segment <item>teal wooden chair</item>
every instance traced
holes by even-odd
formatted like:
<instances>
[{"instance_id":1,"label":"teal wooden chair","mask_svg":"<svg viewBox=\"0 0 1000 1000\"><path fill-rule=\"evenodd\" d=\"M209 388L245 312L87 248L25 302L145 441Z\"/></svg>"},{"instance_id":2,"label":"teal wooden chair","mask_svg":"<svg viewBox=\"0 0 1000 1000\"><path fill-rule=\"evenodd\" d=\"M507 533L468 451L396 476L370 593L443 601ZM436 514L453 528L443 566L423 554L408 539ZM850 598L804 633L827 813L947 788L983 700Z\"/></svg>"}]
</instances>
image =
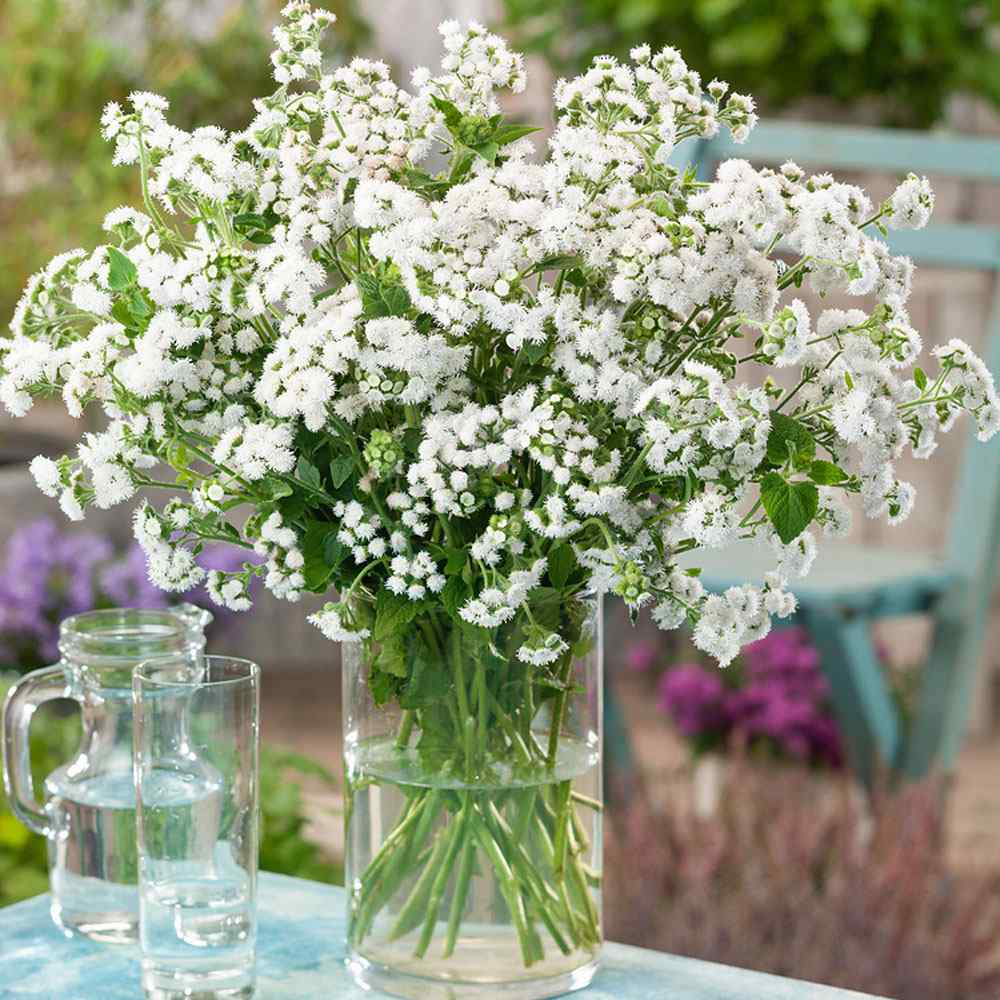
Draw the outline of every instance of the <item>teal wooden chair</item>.
<instances>
[{"instance_id":1,"label":"teal wooden chair","mask_svg":"<svg viewBox=\"0 0 1000 1000\"><path fill-rule=\"evenodd\" d=\"M793 588L801 603L795 621L808 627L819 649L852 767L869 783L881 767L916 778L933 769L950 770L965 734L1000 552L1000 435L991 443L965 449L945 551L935 554L899 548L827 544L810 576ZM695 156L700 177L709 178L720 160L737 157L760 163L794 162L811 169L862 169L902 175L909 171L954 179L1000 182L1000 142L987 139L880 130L779 123L757 126L747 143L738 146L723 136L702 143ZM905 724L891 695L872 640L871 625L877 618L925 612L933 618L934 633L914 714ZM1000 271L1000 227L944 222L919 231L890 232L891 249L930 265ZM759 577L771 564L757 545L742 544L697 559L712 590ZM996 282L984 359L994 374L1000 373L1000 283Z\"/></svg>"}]
</instances>

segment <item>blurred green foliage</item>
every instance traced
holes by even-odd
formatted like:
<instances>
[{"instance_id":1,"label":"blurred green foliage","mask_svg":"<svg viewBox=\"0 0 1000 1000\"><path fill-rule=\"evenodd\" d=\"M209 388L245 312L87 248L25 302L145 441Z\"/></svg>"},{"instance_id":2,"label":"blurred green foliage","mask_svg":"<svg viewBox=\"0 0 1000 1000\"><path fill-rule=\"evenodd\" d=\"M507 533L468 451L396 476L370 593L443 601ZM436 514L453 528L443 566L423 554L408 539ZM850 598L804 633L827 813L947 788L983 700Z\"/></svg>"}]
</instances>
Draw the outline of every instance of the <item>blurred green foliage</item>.
<instances>
[{"instance_id":1,"label":"blurred green foliage","mask_svg":"<svg viewBox=\"0 0 1000 1000\"><path fill-rule=\"evenodd\" d=\"M707 80L719 76L739 91L751 93L772 110L803 98L822 97L846 104L872 98L885 124L927 127L941 119L948 98L956 92L972 92L1000 104L1000 55L995 38L1000 28L1000 2L991 0L772 0L505 0L506 18L521 44L546 56L559 72L578 72L594 55L609 52L624 58L637 43L678 47L689 64Z\"/></svg>"},{"instance_id":2,"label":"blurred green foliage","mask_svg":"<svg viewBox=\"0 0 1000 1000\"><path fill-rule=\"evenodd\" d=\"M12 812L4 791L0 785L0 907L48 891L47 845L45 839L26 828ZM40 787L45 777L58 766L71 758L79 740L79 724L77 716L60 717L47 708L36 714L32 728L32 769L36 788ZM0 705L8 689L16 678L0 676Z\"/></svg>"},{"instance_id":3,"label":"blurred green foliage","mask_svg":"<svg viewBox=\"0 0 1000 1000\"><path fill-rule=\"evenodd\" d=\"M329 861L317 845L305 837L306 820L303 798L303 778L326 789L333 789L339 784L329 771L310 758L265 744L261 748L260 761L261 835L260 852L260 868L265 870L328 883L343 883L343 867Z\"/></svg>"},{"instance_id":4,"label":"blurred green foliage","mask_svg":"<svg viewBox=\"0 0 1000 1000\"><path fill-rule=\"evenodd\" d=\"M342 881L342 867L326 858L319 846L305 837L306 817L303 796L303 783L329 790L336 788L338 783L331 773L311 759L265 744L260 753L261 832L260 867L265 870L329 883ZM44 838L29 831L14 815L0 785L0 907L48 891L47 846ZM46 776L57 767L72 758L79 741L80 728L77 715L63 716L49 707L41 710L34 718L31 733L33 774L36 789L41 788ZM0 675L0 706L15 677Z\"/></svg>"},{"instance_id":5,"label":"blurred green foliage","mask_svg":"<svg viewBox=\"0 0 1000 1000\"><path fill-rule=\"evenodd\" d=\"M0 263L0 324L6 325L26 278L60 250L99 242L100 223L108 210L135 198L133 170L111 167L111 151L99 135L98 120L104 105L137 89L161 93L171 101L171 121L184 129L210 123L231 129L241 129L251 117L251 100L276 89L270 74L271 28L285 0L236 0L211 4L191 0L0 0ZM332 60L355 51L368 37L355 0L321 0L315 4L336 12L339 23L330 35ZM215 7L225 12L217 18L210 13Z\"/></svg>"}]
</instances>

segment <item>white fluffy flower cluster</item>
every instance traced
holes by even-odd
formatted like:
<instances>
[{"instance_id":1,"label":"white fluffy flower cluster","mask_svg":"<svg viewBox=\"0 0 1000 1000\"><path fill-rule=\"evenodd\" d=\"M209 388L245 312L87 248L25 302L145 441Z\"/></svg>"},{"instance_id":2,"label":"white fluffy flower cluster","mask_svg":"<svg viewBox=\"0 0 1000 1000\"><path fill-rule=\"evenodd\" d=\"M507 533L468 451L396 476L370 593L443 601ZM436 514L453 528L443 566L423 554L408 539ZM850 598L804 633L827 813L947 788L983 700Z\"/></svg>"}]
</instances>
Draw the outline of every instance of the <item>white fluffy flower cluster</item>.
<instances>
[{"instance_id":1,"label":"white fluffy flower cluster","mask_svg":"<svg viewBox=\"0 0 1000 1000\"><path fill-rule=\"evenodd\" d=\"M327 602L321 611L308 616L308 621L319 629L325 637L335 642L358 642L368 637L371 631L366 628L357 629L347 624L349 620L349 610L341 604Z\"/></svg>"},{"instance_id":2,"label":"white fluffy flower cluster","mask_svg":"<svg viewBox=\"0 0 1000 1000\"><path fill-rule=\"evenodd\" d=\"M108 415L108 430L84 436L76 456L31 463L37 483L73 518L165 484L188 494L160 511L141 505L134 524L156 584L178 590L204 578L193 556L204 538L230 539L263 557L239 574L209 574L207 587L220 603L245 609L254 573L280 598L338 589L346 598L311 619L332 639L362 638L350 599L433 608L481 629L517 628L520 659L543 668L566 655L566 636L532 617L532 603L594 589L614 591L668 629L688 623L699 646L725 662L795 606L787 587L817 558L812 523L833 537L849 529L845 493L860 492L867 514L899 521L913 506L913 489L894 474L905 449L925 458L965 410L984 441L1000 427L1000 406L990 373L962 341L936 349L937 373L913 368L922 346L906 312L913 265L893 255L880 232L926 224L934 201L926 180L911 176L879 207L858 187L787 164L774 171L732 159L706 184L671 165L676 144L726 128L741 141L757 121L752 100L700 79L674 49L636 48L630 64L602 56L578 79L559 82L548 158L540 159L529 129L503 120L499 92L525 86L523 59L480 25L443 24L444 59L439 72L417 71L411 93L394 83L385 64L364 59L327 71L319 38L332 16L295 1L274 33L277 92L256 102L250 127L232 136L212 127L184 132L168 124L166 100L144 92L106 110L101 125L119 163L136 164L144 179L144 211L120 208L106 218L108 245L61 255L28 283L0 349L0 403L19 416L40 396L59 391L73 416L96 404ZM773 547L775 568L762 580L715 595L680 567L686 553L749 537ZM865 308L820 312L785 294L802 285L866 298ZM751 364L794 369L796 388L783 393ZM444 171L430 165L432 146L449 154ZM163 465L175 471L173 482L153 479Z\"/></svg>"}]
</instances>

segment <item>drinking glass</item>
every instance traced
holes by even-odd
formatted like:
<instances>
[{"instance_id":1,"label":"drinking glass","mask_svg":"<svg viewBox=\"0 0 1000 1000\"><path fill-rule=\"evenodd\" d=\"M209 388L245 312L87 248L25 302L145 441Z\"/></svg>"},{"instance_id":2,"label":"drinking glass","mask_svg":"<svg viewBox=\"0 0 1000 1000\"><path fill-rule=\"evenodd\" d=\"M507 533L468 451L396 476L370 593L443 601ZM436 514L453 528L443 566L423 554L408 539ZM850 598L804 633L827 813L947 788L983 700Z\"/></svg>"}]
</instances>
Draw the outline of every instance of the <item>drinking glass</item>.
<instances>
[{"instance_id":1,"label":"drinking glass","mask_svg":"<svg viewBox=\"0 0 1000 1000\"><path fill-rule=\"evenodd\" d=\"M194 662L180 658L142 663L133 675L134 726L134 773L136 790L143 987L149 1000L189 1000L194 997L227 1000L253 997L255 986L256 890L259 826L259 667L248 660L208 655Z\"/></svg>"}]
</instances>

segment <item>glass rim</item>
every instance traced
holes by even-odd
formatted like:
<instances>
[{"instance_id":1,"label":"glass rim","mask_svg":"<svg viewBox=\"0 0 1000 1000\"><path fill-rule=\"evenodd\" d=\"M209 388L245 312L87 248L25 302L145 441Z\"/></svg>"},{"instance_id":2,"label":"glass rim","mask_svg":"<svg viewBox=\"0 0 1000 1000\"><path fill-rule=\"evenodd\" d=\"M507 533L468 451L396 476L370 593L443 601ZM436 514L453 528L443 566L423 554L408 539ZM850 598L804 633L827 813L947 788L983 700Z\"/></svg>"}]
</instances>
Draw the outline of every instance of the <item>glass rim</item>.
<instances>
[{"instance_id":1,"label":"glass rim","mask_svg":"<svg viewBox=\"0 0 1000 1000\"><path fill-rule=\"evenodd\" d=\"M79 613L63 620L59 626L58 649L62 664L81 668L92 678L109 669L119 669L123 666L160 656L178 656L190 650L204 646L203 628L208 619L194 617L186 610L139 608L104 608Z\"/></svg>"},{"instance_id":2,"label":"glass rim","mask_svg":"<svg viewBox=\"0 0 1000 1000\"><path fill-rule=\"evenodd\" d=\"M237 676L214 679L206 678L161 680L149 675L151 671L161 671L170 666L172 662L189 664L192 662L181 656L161 656L141 661L135 668L132 675L133 688L144 686L162 689L172 688L193 689L212 688L258 682L261 674L260 664L247 658L222 654L203 654L198 662L209 664L222 662L244 668Z\"/></svg>"},{"instance_id":3,"label":"glass rim","mask_svg":"<svg viewBox=\"0 0 1000 1000\"><path fill-rule=\"evenodd\" d=\"M82 612L68 617L61 622L59 628L61 640L72 639L86 640L99 638L104 643L135 641L135 634L123 632L127 627L144 624L159 625L164 629L162 637L183 637L190 628L183 615L168 609L128 608L105 608ZM115 626L119 626L123 631L115 632Z\"/></svg>"}]
</instances>

